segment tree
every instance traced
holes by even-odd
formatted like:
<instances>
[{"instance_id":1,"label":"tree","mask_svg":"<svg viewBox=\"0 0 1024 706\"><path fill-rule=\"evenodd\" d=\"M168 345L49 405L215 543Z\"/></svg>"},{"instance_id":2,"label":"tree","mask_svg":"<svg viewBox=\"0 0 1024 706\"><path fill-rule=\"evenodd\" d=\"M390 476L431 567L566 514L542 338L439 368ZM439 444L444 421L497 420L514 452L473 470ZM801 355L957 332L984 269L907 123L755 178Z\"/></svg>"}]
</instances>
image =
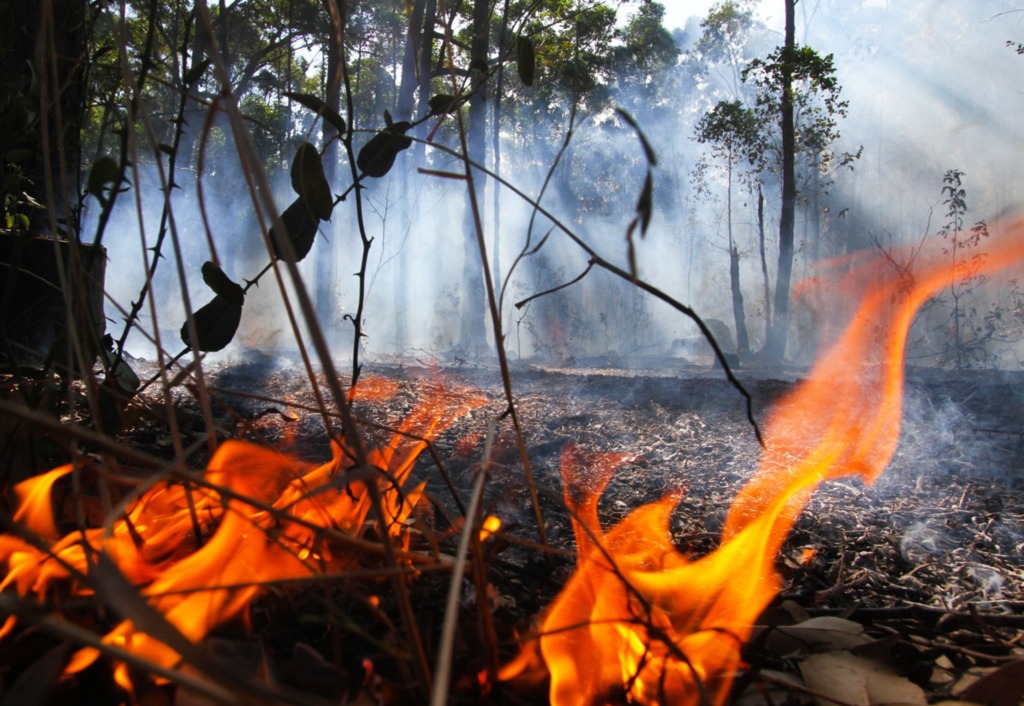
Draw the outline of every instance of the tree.
<instances>
[{"instance_id":1,"label":"tree","mask_svg":"<svg viewBox=\"0 0 1024 706\"><path fill-rule=\"evenodd\" d=\"M8 223L0 222L0 227L52 230L56 224L78 239L77 180L67 178L78 173L80 136L85 102L85 61L87 34L90 20L84 0L69 0L50 7L40 0L4 3L0 17L4 39L0 44L0 157L2 161L2 179L0 183L0 210ZM46 187L48 175L52 188L52 198L48 198ZM45 31L39 32L45 17L50 21ZM39 207L43 204L49 204L49 214Z\"/></svg>"},{"instance_id":2,"label":"tree","mask_svg":"<svg viewBox=\"0 0 1024 706\"><path fill-rule=\"evenodd\" d=\"M742 291L740 284L739 253L733 234L733 182L734 172L743 162L754 166L758 157L758 146L760 139L760 126L753 110L746 108L738 101L721 101L699 121L696 128L696 140L703 144L709 144L713 155L723 162L726 176L726 216L728 248L730 260L730 279L738 354L749 353L749 339L745 319Z\"/></svg>"},{"instance_id":3,"label":"tree","mask_svg":"<svg viewBox=\"0 0 1024 706\"><path fill-rule=\"evenodd\" d=\"M795 213L798 195L796 155L817 153L820 157L819 168L826 170L834 159L829 147L839 138L838 119L846 116L848 104L840 99L841 87L838 82L831 54L823 57L810 47L798 46L795 42L794 0L786 0L786 20L785 43L769 55L766 60L754 59L743 72L744 81L751 81L757 90L755 109L762 124L778 126L774 133L765 133L761 151L761 163L765 169L779 172L782 182L779 227L779 247L774 304L774 318L770 327L766 351L773 360L781 361L785 354L789 320L789 302L794 256Z\"/></svg>"},{"instance_id":4,"label":"tree","mask_svg":"<svg viewBox=\"0 0 1024 706\"><path fill-rule=\"evenodd\" d=\"M951 259L950 282L946 290L952 303L948 321L952 331L954 364L957 369L964 369L975 363L983 361L986 355L986 344L988 338L981 327L976 325L977 311L967 305L968 297L989 278L981 272L986 253L973 252L989 235L987 224L982 219L968 229L965 220L968 209L966 191L963 185L963 171L952 168L944 174L942 191L947 209L947 221L937 234L944 241L943 254Z\"/></svg>"},{"instance_id":5,"label":"tree","mask_svg":"<svg viewBox=\"0 0 1024 706\"><path fill-rule=\"evenodd\" d=\"M724 0L712 7L700 24L702 32L691 53L690 60L700 65L703 70L711 69L724 80L733 96L739 98L743 86L741 71L747 61L743 49L750 39L756 24L749 2L738 2L734 0ZM727 76L722 73L723 69L729 72Z\"/></svg>"},{"instance_id":6,"label":"tree","mask_svg":"<svg viewBox=\"0 0 1024 706\"><path fill-rule=\"evenodd\" d=\"M662 79L665 73L674 66L681 51L664 25L665 7L659 2L644 2L619 34L621 44L612 51L612 59L618 86L618 101L624 103L643 103L645 107L650 108L664 101Z\"/></svg>"},{"instance_id":7,"label":"tree","mask_svg":"<svg viewBox=\"0 0 1024 706\"><path fill-rule=\"evenodd\" d=\"M484 266L477 236L483 226L481 218L486 177L477 171L467 193L464 223L464 250L461 328L459 346L464 353L472 353L486 348ZM470 78L468 145L467 158L485 164L486 156L487 98L486 85L489 71L488 54L491 15L489 0L475 0L473 5L469 70Z\"/></svg>"}]
</instances>

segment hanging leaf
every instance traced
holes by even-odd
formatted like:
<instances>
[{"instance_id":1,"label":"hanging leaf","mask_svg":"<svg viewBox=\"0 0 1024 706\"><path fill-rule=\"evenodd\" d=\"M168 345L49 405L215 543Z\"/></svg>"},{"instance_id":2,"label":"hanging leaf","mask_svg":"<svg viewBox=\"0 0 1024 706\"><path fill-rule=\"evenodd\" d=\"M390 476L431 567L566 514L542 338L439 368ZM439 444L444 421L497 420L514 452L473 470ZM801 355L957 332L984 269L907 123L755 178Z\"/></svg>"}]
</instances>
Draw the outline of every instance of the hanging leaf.
<instances>
[{"instance_id":1,"label":"hanging leaf","mask_svg":"<svg viewBox=\"0 0 1024 706\"><path fill-rule=\"evenodd\" d=\"M182 341L187 345L192 346L200 351L212 352L221 350L231 342L239 326L242 309L242 305L231 301L220 295L216 295L213 300L194 313L194 319L198 339L193 346L190 335L190 329L188 320L183 325L180 332Z\"/></svg>"},{"instance_id":2,"label":"hanging leaf","mask_svg":"<svg viewBox=\"0 0 1024 706\"><path fill-rule=\"evenodd\" d=\"M653 208L653 182L651 170L648 169L643 189L638 200L636 209L641 221L641 237L645 236L651 219Z\"/></svg>"},{"instance_id":3,"label":"hanging leaf","mask_svg":"<svg viewBox=\"0 0 1024 706\"><path fill-rule=\"evenodd\" d=\"M436 94L429 99L428 104L430 108L429 116L433 116L447 114L453 111L457 106L457 101L454 95L446 94Z\"/></svg>"},{"instance_id":4,"label":"hanging leaf","mask_svg":"<svg viewBox=\"0 0 1024 706\"><path fill-rule=\"evenodd\" d=\"M650 166L657 166L657 160L656 154L634 117L624 109L620 107L616 107L615 112L628 124L632 127L637 134L640 140L645 153L646 158Z\"/></svg>"},{"instance_id":5,"label":"hanging leaf","mask_svg":"<svg viewBox=\"0 0 1024 706\"><path fill-rule=\"evenodd\" d=\"M90 170L87 180L87 192L98 197L102 196L108 185L112 185L117 181L119 170L117 161L113 157L107 156L102 156L95 162Z\"/></svg>"},{"instance_id":6,"label":"hanging leaf","mask_svg":"<svg viewBox=\"0 0 1024 706\"><path fill-rule=\"evenodd\" d=\"M318 230L319 220L309 210L300 196L281 215L281 221L285 229L285 234L280 233L274 226L270 231L270 239L274 254L278 259L288 262L299 262L309 253ZM291 253L285 243L286 236L291 244Z\"/></svg>"},{"instance_id":7,"label":"hanging leaf","mask_svg":"<svg viewBox=\"0 0 1024 706\"><path fill-rule=\"evenodd\" d=\"M517 68L520 78L526 86L532 86L535 75L536 54L534 44L530 38L520 35L517 39L516 46Z\"/></svg>"},{"instance_id":8,"label":"hanging leaf","mask_svg":"<svg viewBox=\"0 0 1024 706\"><path fill-rule=\"evenodd\" d=\"M191 86L197 82L202 76L211 63L211 59L206 59L201 62L192 66L192 68L187 71L183 77L183 84L186 86Z\"/></svg>"},{"instance_id":9,"label":"hanging leaf","mask_svg":"<svg viewBox=\"0 0 1024 706\"><path fill-rule=\"evenodd\" d=\"M202 274L204 281L216 294L225 298L230 302L240 305L244 303L244 291L242 287L233 281L218 267L214 263L207 261L202 266Z\"/></svg>"},{"instance_id":10,"label":"hanging leaf","mask_svg":"<svg viewBox=\"0 0 1024 706\"><path fill-rule=\"evenodd\" d=\"M291 171L291 184L311 213L321 220L329 220L333 209L333 197L324 173L322 161L318 151L311 143L305 142L300 145L292 164Z\"/></svg>"},{"instance_id":11,"label":"hanging leaf","mask_svg":"<svg viewBox=\"0 0 1024 706\"><path fill-rule=\"evenodd\" d=\"M367 176L378 178L385 176L393 166L398 153L408 148L412 143L412 139L406 136L405 132L411 127L410 123L404 121L391 124L388 128L379 132L364 145L357 156L357 166Z\"/></svg>"},{"instance_id":12,"label":"hanging leaf","mask_svg":"<svg viewBox=\"0 0 1024 706\"><path fill-rule=\"evenodd\" d=\"M344 134L346 131L346 124L343 118L333 109L328 106L323 100L318 97L313 95L293 92L286 92L285 95L295 101L319 115L328 123L332 125L337 130L338 134Z\"/></svg>"}]
</instances>

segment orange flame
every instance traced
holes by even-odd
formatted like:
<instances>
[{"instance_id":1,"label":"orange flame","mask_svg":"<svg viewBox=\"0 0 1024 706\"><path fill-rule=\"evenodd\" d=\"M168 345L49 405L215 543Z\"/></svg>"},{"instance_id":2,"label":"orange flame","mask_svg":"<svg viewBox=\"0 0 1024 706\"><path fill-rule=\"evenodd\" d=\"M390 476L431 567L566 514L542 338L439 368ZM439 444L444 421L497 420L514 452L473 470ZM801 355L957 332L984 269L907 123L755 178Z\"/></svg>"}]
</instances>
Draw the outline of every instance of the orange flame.
<instances>
[{"instance_id":1,"label":"orange flame","mask_svg":"<svg viewBox=\"0 0 1024 706\"><path fill-rule=\"evenodd\" d=\"M773 564L789 531L815 489L823 481L857 473L869 484L881 474L896 448L901 416L904 346L914 314L924 301L964 275L938 248L912 280L879 258L859 256L826 264L841 276L839 303L856 304L846 327L816 364L809 378L776 405L765 427L766 450L755 475L738 494L727 517L719 549L695 561L677 552L670 539L669 520L679 499L676 495L637 509L606 534L597 520L597 501L623 457L604 454L585 455L570 445L563 454L562 467L567 506L573 511L579 567L545 615L537 636L526 643L520 656L501 671L502 680L538 681L550 676L550 703L559 706L605 703L610 700L642 704L724 704L740 660L740 646L749 638L754 622L781 587ZM979 260L988 274L1024 261L1024 218L1019 217L994 229L988 253Z\"/></svg>"},{"instance_id":2,"label":"orange flame","mask_svg":"<svg viewBox=\"0 0 1024 706\"><path fill-rule=\"evenodd\" d=\"M338 473L353 457L350 451L335 444L331 461L317 467L269 449L237 441L224 442L209 462L201 486L161 480L140 496L122 516L105 528L88 529L57 539L48 495L54 481L72 468L63 467L19 485L16 492L21 504L15 516L42 540L55 539L46 551L13 536L0 537L0 564L8 567L0 591L12 585L22 595L34 595L43 601L56 583L69 584L77 573L88 577L97 565L95 555L102 551L162 615L190 641L199 642L211 629L242 613L264 583L321 575L350 567L355 560L338 535L359 536L373 504L368 483L377 483L390 535L399 539L422 489L402 490L405 482L425 444L465 413L485 403L483 397L466 389L437 389L411 411L385 446L367 453L368 466L382 471L371 476L353 468L351 475ZM126 620L105 636L104 642L124 647L162 667L171 667L181 660L174 650ZM100 655L96 649L86 647L74 655L66 673L81 671ZM395 388L388 383L368 384L368 393L374 397ZM116 676L122 687L131 688L126 669L121 667ZM89 592L84 586L73 586L79 595Z\"/></svg>"}]
</instances>

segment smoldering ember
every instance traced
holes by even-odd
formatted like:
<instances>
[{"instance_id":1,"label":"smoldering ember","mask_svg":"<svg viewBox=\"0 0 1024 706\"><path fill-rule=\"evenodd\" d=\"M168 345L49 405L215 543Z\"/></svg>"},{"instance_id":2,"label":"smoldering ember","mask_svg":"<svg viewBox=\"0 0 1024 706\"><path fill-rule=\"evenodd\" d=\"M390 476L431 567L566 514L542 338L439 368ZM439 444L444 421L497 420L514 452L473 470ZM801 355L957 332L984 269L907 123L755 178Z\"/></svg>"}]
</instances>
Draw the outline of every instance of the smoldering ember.
<instances>
[{"instance_id":1,"label":"smoldering ember","mask_svg":"<svg viewBox=\"0 0 1024 706\"><path fill-rule=\"evenodd\" d=\"M1024 37L1012 2L775 0L281 1L0 0L0 322L0 704L414 704L959 705L1024 705L1024 205L1020 159Z\"/></svg>"}]
</instances>

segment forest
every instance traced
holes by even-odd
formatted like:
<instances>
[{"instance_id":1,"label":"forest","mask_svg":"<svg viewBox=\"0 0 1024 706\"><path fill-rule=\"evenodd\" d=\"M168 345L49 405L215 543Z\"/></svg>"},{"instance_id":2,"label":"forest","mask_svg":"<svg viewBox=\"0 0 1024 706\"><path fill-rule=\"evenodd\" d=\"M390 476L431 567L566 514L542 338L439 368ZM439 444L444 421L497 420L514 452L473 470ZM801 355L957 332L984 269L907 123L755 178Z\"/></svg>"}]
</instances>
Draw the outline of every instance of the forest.
<instances>
[{"instance_id":1,"label":"forest","mask_svg":"<svg viewBox=\"0 0 1024 706\"><path fill-rule=\"evenodd\" d=\"M461 360L490 354L500 344L513 359L706 355L695 340L715 332L725 353L754 361L808 361L815 348L816 305L792 300L791 289L821 261L867 249L891 254L893 268L910 268L915 247L943 239L953 256L967 260L986 223L1016 204L1019 181L1008 145L1015 141L1018 11L1010 4L843 2L721 2L669 29L664 5L654 2L359 2L332 9L332 3L290 1L220 3L200 11L190 3L56 3L54 40L79 59L53 67L69 83L60 102L63 136L49 144L52 165L63 175L48 213L42 165L25 146L41 139L34 125L5 134L4 218L13 227L27 221L106 248L120 275L106 287L116 346L153 359L152 340L162 331L172 340L186 313L160 293L187 288L186 302L203 302L200 264L211 259L234 281L250 281L265 263L263 235L296 197L287 179L304 143L313 144L334 203L316 223L304 218L312 243L296 271L311 288L320 327L347 357L428 355ZM943 293L921 312L909 355L923 365L1016 366L1022 312L1019 287L986 288L981 274ZM265 288L250 290L234 346L280 353L295 346L279 297ZM41 117L23 114L25 36L5 54L8 125ZM636 277L709 322L713 332L633 286ZM357 157L374 139L391 161L367 172ZM6 6L23 31L34 4ZM178 267L170 266L167 232L173 231ZM138 258L140 243L160 256L150 264ZM156 291L155 309L143 301Z\"/></svg>"},{"instance_id":2,"label":"forest","mask_svg":"<svg viewBox=\"0 0 1024 706\"><path fill-rule=\"evenodd\" d=\"M0 704L687 704L1017 704L1022 692L1020 417L1024 412L1024 221L1019 147L1024 137L1024 9L1001 0L0 0ZM848 697L848 678L866 682L863 698Z\"/></svg>"}]
</instances>

